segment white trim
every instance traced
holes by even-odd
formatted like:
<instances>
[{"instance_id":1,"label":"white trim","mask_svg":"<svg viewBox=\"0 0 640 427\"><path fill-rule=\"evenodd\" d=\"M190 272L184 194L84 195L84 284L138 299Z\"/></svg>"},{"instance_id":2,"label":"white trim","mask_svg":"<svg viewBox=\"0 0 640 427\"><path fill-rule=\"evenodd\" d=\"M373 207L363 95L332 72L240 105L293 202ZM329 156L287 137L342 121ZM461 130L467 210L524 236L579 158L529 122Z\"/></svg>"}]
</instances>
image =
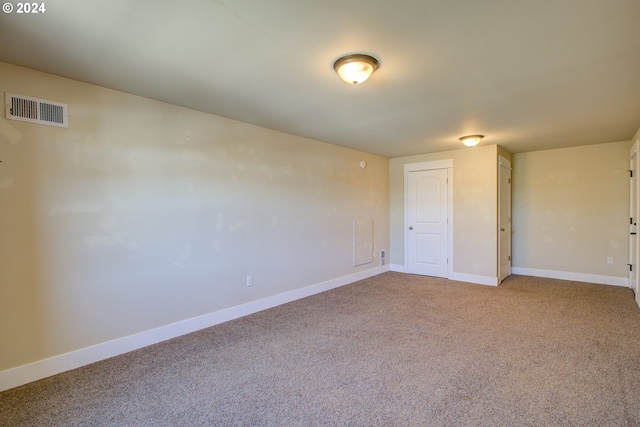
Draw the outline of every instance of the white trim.
<instances>
[{"instance_id":1,"label":"white trim","mask_svg":"<svg viewBox=\"0 0 640 427\"><path fill-rule=\"evenodd\" d=\"M449 279L452 280L471 283L490 286L497 286L499 285L497 277L483 276L469 274L463 273L453 273Z\"/></svg>"},{"instance_id":2,"label":"white trim","mask_svg":"<svg viewBox=\"0 0 640 427\"><path fill-rule=\"evenodd\" d=\"M625 287L629 287L629 278L627 277L608 276L579 273L537 269L517 267L512 267L512 274L549 278L599 284Z\"/></svg>"},{"instance_id":3,"label":"white trim","mask_svg":"<svg viewBox=\"0 0 640 427\"><path fill-rule=\"evenodd\" d=\"M406 238L406 231L408 227L407 212L408 173L419 171L441 169L447 169L447 207L448 211L447 214L448 220L447 227L448 231L447 254L448 259L447 272L447 278L451 278L453 271L453 187L454 178L453 169L454 166L453 159L447 159L443 160L404 164L404 187L403 191L404 199L403 203L404 217L403 235L404 245L404 261L406 266L406 260L408 249L408 242ZM405 272L405 267L403 264L401 272Z\"/></svg>"},{"instance_id":4,"label":"white trim","mask_svg":"<svg viewBox=\"0 0 640 427\"><path fill-rule=\"evenodd\" d=\"M511 242L512 228L512 223L511 219L512 215L511 205L512 197L512 189L511 185L512 173L511 161L499 154L498 159L498 178L498 190L497 231L497 271L498 281L499 283L502 276L502 262L501 255L502 251L501 242L501 226L503 218L501 214L502 210L502 192L504 191L501 178L503 168L509 171L508 179L509 177L508 194L509 192L508 215L509 219L508 224L509 243L508 252L509 261L507 274L503 277L505 278L512 274L512 246Z\"/></svg>"},{"instance_id":5,"label":"white trim","mask_svg":"<svg viewBox=\"0 0 640 427\"><path fill-rule=\"evenodd\" d=\"M512 170L511 163L511 161L505 157L501 155L498 156L499 160L499 166L501 166L510 169L508 170Z\"/></svg>"},{"instance_id":6,"label":"white trim","mask_svg":"<svg viewBox=\"0 0 640 427\"><path fill-rule=\"evenodd\" d=\"M453 272L448 279L448 280L464 282L492 286L498 286L498 278L494 277L474 275L463 273L457 273ZM406 273L404 265L392 264L391 267L391 271L396 272L402 273Z\"/></svg>"},{"instance_id":7,"label":"white trim","mask_svg":"<svg viewBox=\"0 0 640 427\"><path fill-rule=\"evenodd\" d=\"M405 267L404 265L392 264L390 266L390 271L396 272L405 273Z\"/></svg>"},{"instance_id":8,"label":"white trim","mask_svg":"<svg viewBox=\"0 0 640 427\"><path fill-rule=\"evenodd\" d=\"M433 161L414 163L404 165L404 173L416 171L430 170L437 169L444 169L453 168L453 159L447 159L445 160Z\"/></svg>"},{"instance_id":9,"label":"white trim","mask_svg":"<svg viewBox=\"0 0 640 427\"><path fill-rule=\"evenodd\" d=\"M0 372L0 391L6 390L102 360L219 324L293 301L336 288L383 273L390 270L389 266L380 266L374 268L322 282L291 291L181 321L146 331L52 357L6 370Z\"/></svg>"},{"instance_id":10,"label":"white trim","mask_svg":"<svg viewBox=\"0 0 640 427\"><path fill-rule=\"evenodd\" d=\"M453 167L453 162L451 159L451 166L448 170L448 189L447 187L448 195L448 248L448 274L447 278L451 278L453 274L453 264L454 260L453 255L453 230L454 226L453 215L453 184L454 180Z\"/></svg>"}]
</instances>

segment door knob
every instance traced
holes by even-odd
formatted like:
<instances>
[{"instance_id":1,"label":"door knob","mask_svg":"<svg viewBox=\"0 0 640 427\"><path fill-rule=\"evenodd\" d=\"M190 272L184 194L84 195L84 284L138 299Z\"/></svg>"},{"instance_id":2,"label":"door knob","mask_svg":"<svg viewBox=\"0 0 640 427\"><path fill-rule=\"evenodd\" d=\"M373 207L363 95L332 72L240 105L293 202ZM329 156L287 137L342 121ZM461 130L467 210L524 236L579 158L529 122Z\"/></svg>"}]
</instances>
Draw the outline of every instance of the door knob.
<instances>
[{"instance_id":1,"label":"door knob","mask_svg":"<svg viewBox=\"0 0 640 427\"><path fill-rule=\"evenodd\" d=\"M501 233L502 232L505 232L505 228L500 228Z\"/></svg>"},{"instance_id":2,"label":"door knob","mask_svg":"<svg viewBox=\"0 0 640 427\"><path fill-rule=\"evenodd\" d=\"M409 226L409 230L413 230L413 226Z\"/></svg>"}]
</instances>

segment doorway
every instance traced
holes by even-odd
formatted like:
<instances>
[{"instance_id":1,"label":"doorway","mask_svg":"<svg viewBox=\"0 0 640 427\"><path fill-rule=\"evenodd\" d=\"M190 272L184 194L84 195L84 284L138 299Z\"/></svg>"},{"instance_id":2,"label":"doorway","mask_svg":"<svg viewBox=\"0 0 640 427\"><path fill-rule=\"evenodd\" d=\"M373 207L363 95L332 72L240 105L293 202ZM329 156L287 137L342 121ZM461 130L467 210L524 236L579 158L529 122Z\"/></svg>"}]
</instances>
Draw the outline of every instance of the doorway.
<instances>
[{"instance_id":1,"label":"doorway","mask_svg":"<svg viewBox=\"0 0 640 427\"><path fill-rule=\"evenodd\" d=\"M503 156L499 156L499 162L498 211L499 216L498 221L499 228L498 233L498 249L499 261L498 284L511 274L511 162Z\"/></svg>"}]
</instances>

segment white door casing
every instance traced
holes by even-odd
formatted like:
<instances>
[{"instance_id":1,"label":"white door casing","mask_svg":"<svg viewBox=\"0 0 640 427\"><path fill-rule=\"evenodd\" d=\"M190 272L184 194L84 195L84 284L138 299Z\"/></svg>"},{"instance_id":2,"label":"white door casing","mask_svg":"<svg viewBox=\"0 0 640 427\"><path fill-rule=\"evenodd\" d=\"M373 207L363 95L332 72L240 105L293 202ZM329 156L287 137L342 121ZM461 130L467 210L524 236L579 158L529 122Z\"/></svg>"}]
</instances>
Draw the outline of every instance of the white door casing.
<instances>
[{"instance_id":1,"label":"white door casing","mask_svg":"<svg viewBox=\"0 0 640 427\"><path fill-rule=\"evenodd\" d=\"M640 167L639 150L640 140L632 146L630 153L630 205L629 242L629 285L635 293L636 301L640 304L638 272L640 252L638 247L637 224L640 211L639 202L640 204Z\"/></svg>"},{"instance_id":2,"label":"white door casing","mask_svg":"<svg viewBox=\"0 0 640 427\"><path fill-rule=\"evenodd\" d=\"M511 274L511 162L503 156L499 156L498 214L498 270L498 284Z\"/></svg>"},{"instance_id":3,"label":"white door casing","mask_svg":"<svg viewBox=\"0 0 640 427\"><path fill-rule=\"evenodd\" d=\"M451 195L452 181L452 160L405 165L405 272L431 276L449 278L452 266L451 227L452 205Z\"/></svg>"}]
</instances>

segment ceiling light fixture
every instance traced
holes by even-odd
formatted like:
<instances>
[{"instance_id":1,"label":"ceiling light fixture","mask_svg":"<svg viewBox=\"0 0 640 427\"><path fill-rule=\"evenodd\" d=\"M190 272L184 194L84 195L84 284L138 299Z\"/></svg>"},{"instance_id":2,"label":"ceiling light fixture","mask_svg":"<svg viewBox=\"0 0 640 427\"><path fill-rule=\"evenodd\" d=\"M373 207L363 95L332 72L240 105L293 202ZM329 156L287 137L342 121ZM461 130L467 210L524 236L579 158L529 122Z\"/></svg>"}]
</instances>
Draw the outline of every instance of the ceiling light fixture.
<instances>
[{"instance_id":1,"label":"ceiling light fixture","mask_svg":"<svg viewBox=\"0 0 640 427\"><path fill-rule=\"evenodd\" d=\"M466 146L471 147L476 146L484 137L484 135L470 135L459 138L462 143Z\"/></svg>"},{"instance_id":2,"label":"ceiling light fixture","mask_svg":"<svg viewBox=\"0 0 640 427\"><path fill-rule=\"evenodd\" d=\"M342 80L349 84L355 85L366 81L379 66L379 61L370 55L362 54L353 54L342 57L335 61L334 65L334 69L338 74Z\"/></svg>"}]
</instances>

